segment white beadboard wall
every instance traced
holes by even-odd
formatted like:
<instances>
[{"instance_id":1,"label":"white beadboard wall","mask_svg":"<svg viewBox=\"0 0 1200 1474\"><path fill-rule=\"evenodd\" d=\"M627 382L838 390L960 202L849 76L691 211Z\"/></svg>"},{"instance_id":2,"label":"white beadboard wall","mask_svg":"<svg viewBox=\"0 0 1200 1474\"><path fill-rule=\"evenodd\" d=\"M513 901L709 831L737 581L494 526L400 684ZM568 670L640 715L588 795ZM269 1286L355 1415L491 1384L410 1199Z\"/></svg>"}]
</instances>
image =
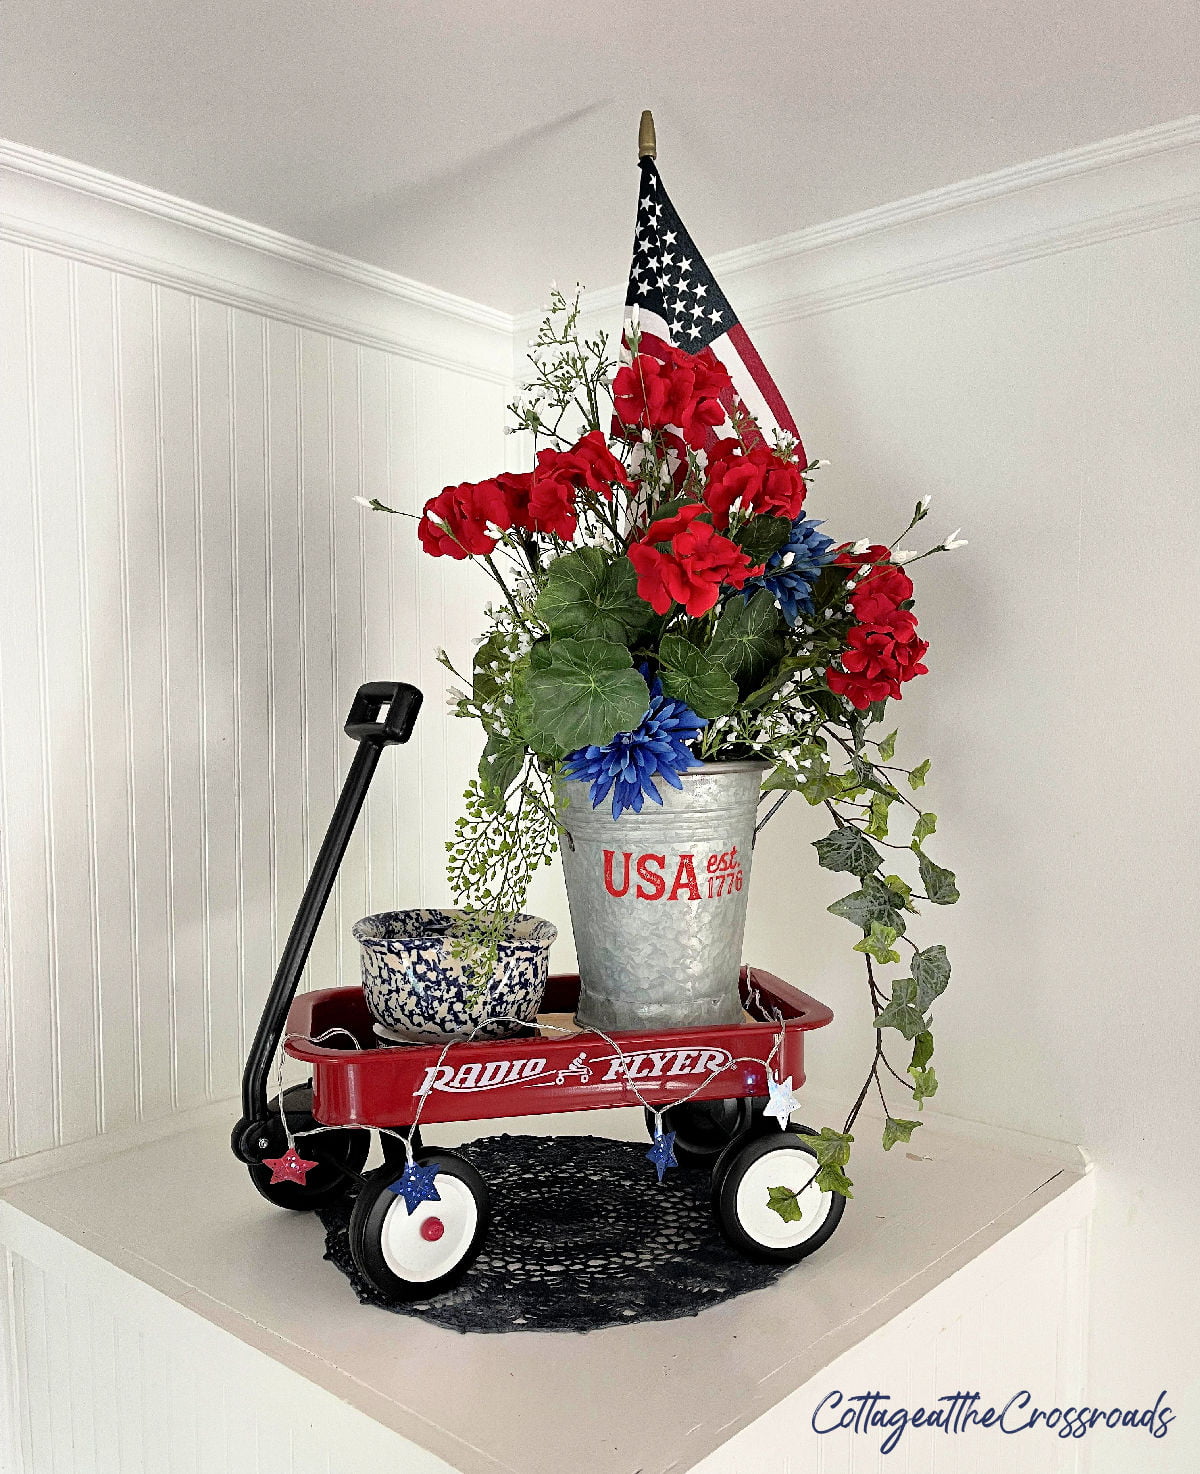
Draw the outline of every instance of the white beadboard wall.
<instances>
[{"instance_id":1,"label":"white beadboard wall","mask_svg":"<svg viewBox=\"0 0 1200 1474\"><path fill-rule=\"evenodd\" d=\"M38 1153L236 1093L243 1052L352 749L339 732L355 688L365 678L407 678L428 694L412 745L388 753L309 966L313 983L348 977L356 964L348 927L369 909L443 899L442 848L474 744L445 714L436 646L467 650L483 596L473 575L444 560L419 559L413 523L364 511L355 494L411 510L446 482L483 474L500 463L511 340L506 319L421 289L384 291L354 266L170 201L125 198L104 176L12 149L0 152L0 918L0 1161Z\"/></svg>"}]
</instances>

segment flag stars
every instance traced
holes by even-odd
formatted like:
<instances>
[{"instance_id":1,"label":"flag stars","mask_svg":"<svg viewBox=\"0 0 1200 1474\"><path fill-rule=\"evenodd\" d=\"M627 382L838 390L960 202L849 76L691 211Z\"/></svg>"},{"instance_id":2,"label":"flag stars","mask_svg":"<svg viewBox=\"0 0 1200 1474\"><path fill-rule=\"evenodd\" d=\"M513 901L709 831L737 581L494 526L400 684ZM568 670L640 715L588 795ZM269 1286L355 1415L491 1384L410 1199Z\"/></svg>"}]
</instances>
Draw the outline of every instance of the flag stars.
<instances>
[{"instance_id":1,"label":"flag stars","mask_svg":"<svg viewBox=\"0 0 1200 1474\"><path fill-rule=\"evenodd\" d=\"M673 245L677 237L675 231L669 231L664 236L665 245Z\"/></svg>"},{"instance_id":2,"label":"flag stars","mask_svg":"<svg viewBox=\"0 0 1200 1474\"><path fill-rule=\"evenodd\" d=\"M710 319L715 323L719 322L721 320L722 314L719 310L713 309L709 314Z\"/></svg>"}]
</instances>

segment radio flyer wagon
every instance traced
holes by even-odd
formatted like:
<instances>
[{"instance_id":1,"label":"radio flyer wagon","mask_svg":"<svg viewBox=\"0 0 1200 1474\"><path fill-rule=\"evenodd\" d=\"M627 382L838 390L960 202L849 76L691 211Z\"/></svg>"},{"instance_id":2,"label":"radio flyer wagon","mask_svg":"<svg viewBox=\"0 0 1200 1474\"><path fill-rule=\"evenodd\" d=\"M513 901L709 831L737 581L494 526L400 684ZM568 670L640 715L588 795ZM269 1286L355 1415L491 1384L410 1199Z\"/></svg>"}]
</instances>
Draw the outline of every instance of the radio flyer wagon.
<instances>
[{"instance_id":1,"label":"radio flyer wagon","mask_svg":"<svg viewBox=\"0 0 1200 1474\"><path fill-rule=\"evenodd\" d=\"M815 1186L816 1157L800 1138L809 1130L765 1118L769 1062L777 1079L802 1084L805 1034L832 1021L831 1009L765 971L742 969L743 1022L730 1025L605 1034L562 1027L524 1037L438 1045L401 1045L378 1038L361 986L296 993L315 933L383 747L408 741L423 697L412 685L379 682L359 688L344 730L359 745L289 936L245 1066L241 1118L233 1133L232 1147L261 1195L283 1209L314 1210L360 1184L349 1224L350 1251L360 1272L383 1295L396 1299L425 1298L460 1278L481 1247L488 1221L488 1187L473 1167L457 1153L422 1146L418 1125L641 1105L651 1131L674 1132L673 1154L680 1165L711 1167L714 1215L728 1241L748 1256L773 1262L798 1262L826 1242L840 1222L845 1199ZM312 1080L268 1101L268 1079L281 1043L286 1055L310 1067ZM579 996L578 976L551 976L542 1013L572 1015ZM436 1196L403 1195L414 1165L436 1186ZM772 1188L793 1192L799 1216L768 1206ZM380 1136L384 1165L362 1176L374 1130Z\"/></svg>"}]
</instances>

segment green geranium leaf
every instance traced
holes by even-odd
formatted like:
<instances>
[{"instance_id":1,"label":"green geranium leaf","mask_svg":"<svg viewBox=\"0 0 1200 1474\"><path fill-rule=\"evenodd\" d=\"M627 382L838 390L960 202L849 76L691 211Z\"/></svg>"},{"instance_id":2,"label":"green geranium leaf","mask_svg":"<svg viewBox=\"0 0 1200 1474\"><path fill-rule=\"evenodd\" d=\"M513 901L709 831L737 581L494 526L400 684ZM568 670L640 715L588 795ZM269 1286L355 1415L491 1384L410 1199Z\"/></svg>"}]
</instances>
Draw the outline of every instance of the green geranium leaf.
<instances>
[{"instance_id":1,"label":"green geranium leaf","mask_svg":"<svg viewBox=\"0 0 1200 1474\"><path fill-rule=\"evenodd\" d=\"M908 781L911 789L915 791L924 785L931 765L931 759L926 759L909 773Z\"/></svg>"},{"instance_id":2,"label":"green geranium leaf","mask_svg":"<svg viewBox=\"0 0 1200 1474\"><path fill-rule=\"evenodd\" d=\"M526 755L525 745L517 740L490 734L479 762L478 772L485 791L496 797L503 797L518 777L523 767Z\"/></svg>"},{"instance_id":3,"label":"green geranium leaf","mask_svg":"<svg viewBox=\"0 0 1200 1474\"><path fill-rule=\"evenodd\" d=\"M933 1068L914 1069L910 1067L909 1072L914 1081L913 1098L922 1110L924 1100L936 1094L938 1083L935 1072Z\"/></svg>"},{"instance_id":4,"label":"green geranium leaf","mask_svg":"<svg viewBox=\"0 0 1200 1474\"><path fill-rule=\"evenodd\" d=\"M884 1150L889 1150L897 1142L907 1143L911 1140L912 1132L923 1124L919 1121L892 1118L888 1116L885 1122L882 1141Z\"/></svg>"},{"instance_id":5,"label":"green geranium leaf","mask_svg":"<svg viewBox=\"0 0 1200 1474\"><path fill-rule=\"evenodd\" d=\"M733 536L733 540L747 555L754 566L762 565L788 540L792 525L789 519L782 517L762 515L750 518Z\"/></svg>"},{"instance_id":6,"label":"green geranium leaf","mask_svg":"<svg viewBox=\"0 0 1200 1474\"><path fill-rule=\"evenodd\" d=\"M893 981L891 1000L875 1018L874 1025L877 1029L895 1028L907 1039L914 1039L926 1030L925 1020L917 1005L918 992L916 983L910 978Z\"/></svg>"},{"instance_id":7,"label":"green geranium leaf","mask_svg":"<svg viewBox=\"0 0 1200 1474\"><path fill-rule=\"evenodd\" d=\"M863 877L862 889L838 900L827 908L830 913L843 917L861 928L865 934L869 931L872 923L877 921L893 928L898 935L904 932L905 924L899 908L903 900L876 874Z\"/></svg>"},{"instance_id":8,"label":"green geranium leaf","mask_svg":"<svg viewBox=\"0 0 1200 1474\"><path fill-rule=\"evenodd\" d=\"M878 744L880 757L883 762L890 762L894 756L896 740L898 735L898 730L894 730Z\"/></svg>"},{"instance_id":9,"label":"green geranium leaf","mask_svg":"<svg viewBox=\"0 0 1200 1474\"><path fill-rule=\"evenodd\" d=\"M936 831L937 821L937 815L931 812L920 814L913 829L913 840L918 844L931 835Z\"/></svg>"},{"instance_id":10,"label":"green geranium leaf","mask_svg":"<svg viewBox=\"0 0 1200 1474\"><path fill-rule=\"evenodd\" d=\"M618 733L634 730L646 714L650 696L645 680L632 665L630 653L626 647L608 641L563 639L534 647L523 693L532 745L539 753L557 758L586 745L605 745Z\"/></svg>"},{"instance_id":11,"label":"green geranium leaf","mask_svg":"<svg viewBox=\"0 0 1200 1474\"><path fill-rule=\"evenodd\" d=\"M504 637L498 632L494 632L478 648L473 659L473 697L478 706L487 706L502 693L503 682L502 673L510 661L503 642Z\"/></svg>"},{"instance_id":12,"label":"green geranium leaf","mask_svg":"<svg viewBox=\"0 0 1200 1474\"><path fill-rule=\"evenodd\" d=\"M862 877L874 871L882 864L883 857L861 830L849 823L837 828L828 835L814 842L820 867L833 871L846 872Z\"/></svg>"},{"instance_id":13,"label":"green geranium leaf","mask_svg":"<svg viewBox=\"0 0 1200 1474\"><path fill-rule=\"evenodd\" d=\"M918 848L917 852L920 875L925 892L930 901L940 905L954 904L960 897L956 884L956 878L952 872L937 865L932 861Z\"/></svg>"},{"instance_id":14,"label":"green geranium leaf","mask_svg":"<svg viewBox=\"0 0 1200 1474\"><path fill-rule=\"evenodd\" d=\"M637 595L637 574L627 557L613 557L599 548L586 547L561 555L546 569L546 582L534 606L534 614L548 625L552 636L624 643L647 625L652 613L648 604Z\"/></svg>"},{"instance_id":15,"label":"green geranium leaf","mask_svg":"<svg viewBox=\"0 0 1200 1474\"><path fill-rule=\"evenodd\" d=\"M828 1165L820 1167L815 1180L817 1185L822 1191L837 1193L847 1198L853 1198L852 1182L839 1167L832 1165Z\"/></svg>"},{"instance_id":16,"label":"green geranium leaf","mask_svg":"<svg viewBox=\"0 0 1200 1474\"><path fill-rule=\"evenodd\" d=\"M909 1068L910 1072L915 1069L923 1069L928 1063L933 1054L934 1042L932 1033L927 1029L916 1036L914 1042L913 1053Z\"/></svg>"},{"instance_id":17,"label":"green geranium leaf","mask_svg":"<svg viewBox=\"0 0 1200 1474\"><path fill-rule=\"evenodd\" d=\"M677 635L666 635L661 642L659 654L659 674L664 694L683 701L699 716L710 719L723 716L733 711L738 702L738 688L725 669L684 637Z\"/></svg>"},{"instance_id":18,"label":"green geranium leaf","mask_svg":"<svg viewBox=\"0 0 1200 1474\"><path fill-rule=\"evenodd\" d=\"M782 1186L768 1188L768 1208L778 1214L784 1222L797 1222L802 1220L803 1215L798 1203L797 1195L793 1189Z\"/></svg>"},{"instance_id":19,"label":"green geranium leaf","mask_svg":"<svg viewBox=\"0 0 1200 1474\"><path fill-rule=\"evenodd\" d=\"M917 1006L922 1013L926 1012L931 1004L947 987L952 969L943 944L936 944L913 955L911 965L913 978L917 985Z\"/></svg>"},{"instance_id":20,"label":"green geranium leaf","mask_svg":"<svg viewBox=\"0 0 1200 1474\"><path fill-rule=\"evenodd\" d=\"M868 934L854 946L854 950L869 954L882 965L900 962L900 955L892 946L897 937L897 933L892 927L873 920Z\"/></svg>"},{"instance_id":21,"label":"green geranium leaf","mask_svg":"<svg viewBox=\"0 0 1200 1474\"><path fill-rule=\"evenodd\" d=\"M781 627L782 617L771 594L763 588L750 599L731 598L719 618L707 651L709 657L722 665L732 678L750 677L768 670L778 662L782 653Z\"/></svg>"}]
</instances>

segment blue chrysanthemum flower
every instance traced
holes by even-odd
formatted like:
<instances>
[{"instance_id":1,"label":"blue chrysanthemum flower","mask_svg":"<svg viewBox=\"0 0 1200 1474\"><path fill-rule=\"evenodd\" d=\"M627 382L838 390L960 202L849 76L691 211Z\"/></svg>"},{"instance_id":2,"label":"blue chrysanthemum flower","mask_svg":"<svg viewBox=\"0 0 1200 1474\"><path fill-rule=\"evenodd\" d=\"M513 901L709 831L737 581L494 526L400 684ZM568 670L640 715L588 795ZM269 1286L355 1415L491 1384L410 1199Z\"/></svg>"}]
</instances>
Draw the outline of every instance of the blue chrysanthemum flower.
<instances>
[{"instance_id":1,"label":"blue chrysanthemum flower","mask_svg":"<svg viewBox=\"0 0 1200 1474\"><path fill-rule=\"evenodd\" d=\"M650 705L637 729L616 735L608 744L578 749L565 758L567 776L590 783L593 808L599 806L611 791L613 819L619 818L626 808L640 814L646 797L661 806L662 799L654 780L659 777L675 788L682 788L680 773L699 763L686 746L707 726L707 721L696 715L684 702L665 697L656 678L650 688Z\"/></svg>"},{"instance_id":2,"label":"blue chrysanthemum flower","mask_svg":"<svg viewBox=\"0 0 1200 1474\"><path fill-rule=\"evenodd\" d=\"M793 524L789 539L769 558L763 574L746 584L747 595L756 587L765 587L777 601L789 626L794 624L800 613L812 614L811 591L823 567L830 562L833 540L816 530L824 523L798 518Z\"/></svg>"}]
</instances>

